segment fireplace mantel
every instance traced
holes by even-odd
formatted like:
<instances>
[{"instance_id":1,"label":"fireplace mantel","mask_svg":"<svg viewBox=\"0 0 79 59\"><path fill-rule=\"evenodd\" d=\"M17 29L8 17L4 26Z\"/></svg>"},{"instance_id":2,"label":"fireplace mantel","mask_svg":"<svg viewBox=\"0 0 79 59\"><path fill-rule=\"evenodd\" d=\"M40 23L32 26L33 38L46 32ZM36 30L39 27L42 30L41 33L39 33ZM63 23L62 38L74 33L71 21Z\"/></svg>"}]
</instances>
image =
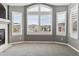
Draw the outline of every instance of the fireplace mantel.
<instances>
[{"instance_id":1,"label":"fireplace mantel","mask_svg":"<svg viewBox=\"0 0 79 59\"><path fill-rule=\"evenodd\" d=\"M8 42L8 33L9 35L8 29L8 25L10 22L10 20L0 18L0 29L4 29L5 31L5 43L1 45L0 46L0 52L4 51L5 50L10 46Z\"/></svg>"},{"instance_id":2,"label":"fireplace mantel","mask_svg":"<svg viewBox=\"0 0 79 59\"><path fill-rule=\"evenodd\" d=\"M10 20L0 18L0 24L9 24L10 22Z\"/></svg>"}]
</instances>

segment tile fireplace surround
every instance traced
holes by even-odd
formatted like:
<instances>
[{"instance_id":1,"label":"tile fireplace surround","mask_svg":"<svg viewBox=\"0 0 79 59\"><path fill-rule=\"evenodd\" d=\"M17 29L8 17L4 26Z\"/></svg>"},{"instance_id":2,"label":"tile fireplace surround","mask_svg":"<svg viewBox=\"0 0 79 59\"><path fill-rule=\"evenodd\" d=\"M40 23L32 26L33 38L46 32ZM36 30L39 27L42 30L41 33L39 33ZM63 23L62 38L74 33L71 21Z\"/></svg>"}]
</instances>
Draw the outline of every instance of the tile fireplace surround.
<instances>
[{"instance_id":1,"label":"tile fireplace surround","mask_svg":"<svg viewBox=\"0 0 79 59\"><path fill-rule=\"evenodd\" d=\"M0 18L0 29L5 29L5 43L1 45L0 46L0 52L1 52L8 48L9 47L8 42L8 24L11 22L9 20Z\"/></svg>"}]
</instances>

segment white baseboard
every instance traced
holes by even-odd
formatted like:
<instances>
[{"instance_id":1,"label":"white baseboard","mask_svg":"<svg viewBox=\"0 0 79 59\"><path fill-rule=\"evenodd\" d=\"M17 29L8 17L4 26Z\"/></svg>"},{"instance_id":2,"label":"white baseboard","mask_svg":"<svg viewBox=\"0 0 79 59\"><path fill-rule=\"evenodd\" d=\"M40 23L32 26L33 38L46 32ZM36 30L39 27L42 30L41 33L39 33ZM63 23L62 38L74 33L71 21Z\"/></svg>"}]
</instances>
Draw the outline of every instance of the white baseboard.
<instances>
[{"instance_id":1,"label":"white baseboard","mask_svg":"<svg viewBox=\"0 0 79 59\"><path fill-rule=\"evenodd\" d=\"M34 44L38 44L45 43L43 44L48 43L54 43L67 45L67 43L60 42L52 41L22 41L20 42L9 43L12 44L18 44L23 43L30 44L30 43Z\"/></svg>"},{"instance_id":2,"label":"white baseboard","mask_svg":"<svg viewBox=\"0 0 79 59\"><path fill-rule=\"evenodd\" d=\"M12 45L14 44L17 44L24 43L24 41L20 41L22 42L18 42L8 43Z\"/></svg>"},{"instance_id":3,"label":"white baseboard","mask_svg":"<svg viewBox=\"0 0 79 59\"><path fill-rule=\"evenodd\" d=\"M71 48L75 50L75 51L79 53L79 50L69 44L66 44Z\"/></svg>"},{"instance_id":4,"label":"white baseboard","mask_svg":"<svg viewBox=\"0 0 79 59\"><path fill-rule=\"evenodd\" d=\"M8 44L8 45L3 44L5 45L0 46L0 52L2 52L6 50L7 49L13 45Z\"/></svg>"},{"instance_id":5,"label":"white baseboard","mask_svg":"<svg viewBox=\"0 0 79 59\"><path fill-rule=\"evenodd\" d=\"M54 43L66 45L69 43L57 42L55 41Z\"/></svg>"},{"instance_id":6,"label":"white baseboard","mask_svg":"<svg viewBox=\"0 0 79 59\"><path fill-rule=\"evenodd\" d=\"M67 43L57 42L54 43L66 45L73 49L74 50L79 53L79 50Z\"/></svg>"}]
</instances>

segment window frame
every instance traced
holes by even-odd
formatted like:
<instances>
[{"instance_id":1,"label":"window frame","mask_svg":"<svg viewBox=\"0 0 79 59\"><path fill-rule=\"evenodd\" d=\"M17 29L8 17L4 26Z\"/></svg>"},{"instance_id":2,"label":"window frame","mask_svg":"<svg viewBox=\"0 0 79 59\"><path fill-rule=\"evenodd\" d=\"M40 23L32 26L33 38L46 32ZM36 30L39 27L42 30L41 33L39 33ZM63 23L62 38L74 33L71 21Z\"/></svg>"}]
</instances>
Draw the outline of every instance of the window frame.
<instances>
[{"instance_id":1,"label":"window frame","mask_svg":"<svg viewBox=\"0 0 79 59\"><path fill-rule=\"evenodd\" d=\"M61 12L57 12L56 15L56 35L62 36L66 36L66 32L67 20L67 11L59 11ZM58 25L59 23L57 21L58 18L57 18L59 14L63 14L63 12L66 16L65 17L65 28L64 26L65 31L63 32L58 32Z\"/></svg>"},{"instance_id":2,"label":"window frame","mask_svg":"<svg viewBox=\"0 0 79 59\"><path fill-rule=\"evenodd\" d=\"M76 9L77 7L77 13L78 13L78 4L76 4L70 9L69 22L70 23L69 26L70 28L69 29L70 37L76 39L78 39L78 14L77 15L77 21L76 19L77 23L77 31L75 32L72 31L73 27L72 22L71 24L72 20L72 11L73 13L75 8ZM76 35L76 36L75 37L75 35Z\"/></svg>"},{"instance_id":3,"label":"window frame","mask_svg":"<svg viewBox=\"0 0 79 59\"><path fill-rule=\"evenodd\" d=\"M12 30L12 35L22 35L22 12L20 12L12 11ZM14 24L15 26L17 25L13 23L14 22L13 19L16 14L20 16L21 17L21 21L20 19L21 23L19 23L20 27L20 32L13 32L13 28Z\"/></svg>"},{"instance_id":4,"label":"window frame","mask_svg":"<svg viewBox=\"0 0 79 59\"><path fill-rule=\"evenodd\" d=\"M33 5L27 8L27 10L32 7L33 8L35 6L41 6L39 5L44 6L47 8L48 6L48 9L51 9L50 13L52 13L48 15L51 15L51 19L50 17L51 21L51 31L46 33L47 32L38 32L34 33L36 32L30 33L29 34L28 29L26 34L29 35L52 35L52 25L53 21L52 23L53 20L52 15L53 17L53 13L51 12L53 12L53 8L49 7L51 6L40 4L37 4ZM28 18L27 20L28 16L28 11L26 11L27 13L27 17L26 20L27 18L26 24L28 22ZM39 19L41 15L38 14L39 17ZM41 10L40 12L42 13ZM28 23L27 26L28 28ZM39 13L39 12L38 11L38 13ZM40 19L39 20L40 22Z\"/></svg>"}]
</instances>

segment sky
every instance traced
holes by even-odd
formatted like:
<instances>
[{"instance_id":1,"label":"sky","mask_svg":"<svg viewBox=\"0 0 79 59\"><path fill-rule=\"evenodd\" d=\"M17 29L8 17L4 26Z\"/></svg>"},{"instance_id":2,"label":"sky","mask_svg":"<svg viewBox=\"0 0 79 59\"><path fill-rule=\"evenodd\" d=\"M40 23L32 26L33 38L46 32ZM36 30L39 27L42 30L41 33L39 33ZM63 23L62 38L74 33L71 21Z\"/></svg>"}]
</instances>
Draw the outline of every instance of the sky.
<instances>
[{"instance_id":1,"label":"sky","mask_svg":"<svg viewBox=\"0 0 79 59\"><path fill-rule=\"evenodd\" d=\"M39 16L37 15L28 15L28 16L27 20L28 18L27 23L29 25L34 24L38 25L39 23ZM50 15L43 15L40 17L40 21L41 25L51 25L51 19ZM59 15L58 18L60 20L56 20L59 22L57 23L61 23L65 22L65 18L64 15ZM18 15L14 17L14 23L21 23L21 17Z\"/></svg>"},{"instance_id":2,"label":"sky","mask_svg":"<svg viewBox=\"0 0 79 59\"><path fill-rule=\"evenodd\" d=\"M39 16L37 15L29 15L27 19L29 19L27 21L28 25L34 24L38 25L39 23ZM44 25L51 25L51 20L50 16L46 15L45 16L41 16L40 19L41 24Z\"/></svg>"},{"instance_id":3,"label":"sky","mask_svg":"<svg viewBox=\"0 0 79 59\"><path fill-rule=\"evenodd\" d=\"M66 21L66 13L61 14L61 13L57 15L57 22L60 23L65 23Z\"/></svg>"},{"instance_id":4,"label":"sky","mask_svg":"<svg viewBox=\"0 0 79 59\"><path fill-rule=\"evenodd\" d=\"M21 23L21 19L23 19L18 15L14 16L14 20L13 18L14 22L15 23Z\"/></svg>"}]
</instances>

